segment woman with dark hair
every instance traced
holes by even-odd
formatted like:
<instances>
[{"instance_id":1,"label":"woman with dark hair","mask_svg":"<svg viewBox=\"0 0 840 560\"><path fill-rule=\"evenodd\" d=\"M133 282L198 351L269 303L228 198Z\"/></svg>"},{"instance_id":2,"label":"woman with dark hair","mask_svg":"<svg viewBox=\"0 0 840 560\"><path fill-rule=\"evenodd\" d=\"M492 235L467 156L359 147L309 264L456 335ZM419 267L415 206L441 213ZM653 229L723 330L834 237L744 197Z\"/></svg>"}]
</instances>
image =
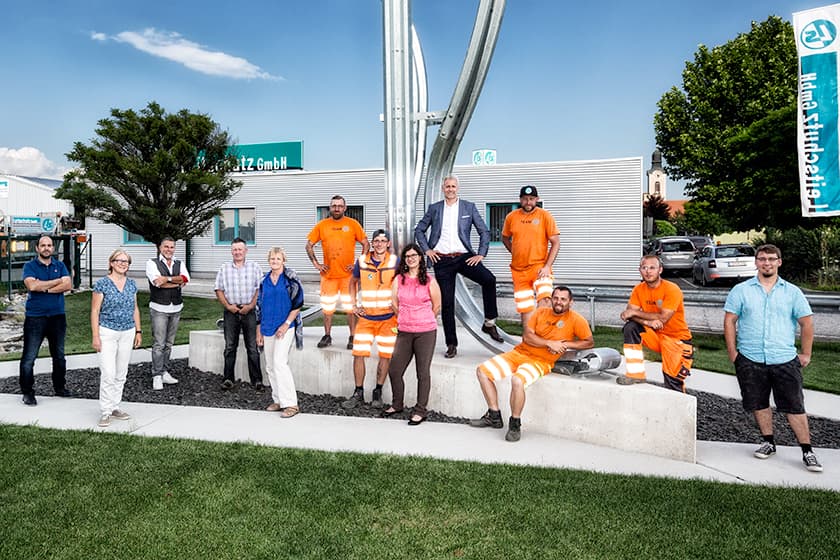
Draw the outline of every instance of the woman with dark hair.
<instances>
[{"instance_id":1,"label":"woman with dark hair","mask_svg":"<svg viewBox=\"0 0 840 560\"><path fill-rule=\"evenodd\" d=\"M410 362L414 357L418 382L417 395L417 403L408 424L414 426L426 420L431 379L430 374L430 366L436 341L437 325L436 316L441 306L441 295L439 286L433 277L428 276L422 249L416 244L411 243L403 249L400 257L399 272L392 285L392 305L397 313L398 335L389 368L389 375L393 397L391 406L382 413L383 417L390 417L402 411L404 407L404 385L403 376Z\"/></svg>"}]
</instances>

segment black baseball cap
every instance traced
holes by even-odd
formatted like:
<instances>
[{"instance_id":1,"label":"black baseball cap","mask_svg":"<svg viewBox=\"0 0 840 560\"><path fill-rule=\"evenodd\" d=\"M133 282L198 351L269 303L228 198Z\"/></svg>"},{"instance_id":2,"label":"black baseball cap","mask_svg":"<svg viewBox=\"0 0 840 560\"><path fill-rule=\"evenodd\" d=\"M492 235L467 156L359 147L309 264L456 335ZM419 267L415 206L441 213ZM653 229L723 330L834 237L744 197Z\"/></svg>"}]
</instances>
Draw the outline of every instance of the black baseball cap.
<instances>
[{"instance_id":1,"label":"black baseball cap","mask_svg":"<svg viewBox=\"0 0 840 560\"><path fill-rule=\"evenodd\" d=\"M539 197L536 187L529 185L525 185L520 190L520 198L524 196L532 196Z\"/></svg>"}]
</instances>

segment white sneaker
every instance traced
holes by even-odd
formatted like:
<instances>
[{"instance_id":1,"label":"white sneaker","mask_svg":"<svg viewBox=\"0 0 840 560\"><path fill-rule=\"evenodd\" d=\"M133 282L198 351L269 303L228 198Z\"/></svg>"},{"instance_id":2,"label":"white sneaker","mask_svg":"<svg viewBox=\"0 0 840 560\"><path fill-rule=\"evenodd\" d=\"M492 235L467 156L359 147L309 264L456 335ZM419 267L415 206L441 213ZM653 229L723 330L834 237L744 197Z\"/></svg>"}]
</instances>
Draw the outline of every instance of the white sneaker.
<instances>
[{"instance_id":1,"label":"white sneaker","mask_svg":"<svg viewBox=\"0 0 840 560\"><path fill-rule=\"evenodd\" d=\"M98 426L101 427L107 427L110 425L111 419L110 421L111 415L109 414L102 414L98 422Z\"/></svg>"},{"instance_id":2,"label":"white sneaker","mask_svg":"<svg viewBox=\"0 0 840 560\"><path fill-rule=\"evenodd\" d=\"M163 388L163 377L160 375L156 375L158 376L153 376L153 390L162 390Z\"/></svg>"},{"instance_id":3,"label":"white sneaker","mask_svg":"<svg viewBox=\"0 0 840 560\"><path fill-rule=\"evenodd\" d=\"M127 420L131 418L130 414L119 409L115 409L111 414L111 417L120 420Z\"/></svg>"},{"instance_id":4,"label":"white sneaker","mask_svg":"<svg viewBox=\"0 0 840 560\"><path fill-rule=\"evenodd\" d=\"M170 372L164 372L162 376L162 382L165 384L175 384L179 383L179 380L173 377L168 373Z\"/></svg>"}]
</instances>

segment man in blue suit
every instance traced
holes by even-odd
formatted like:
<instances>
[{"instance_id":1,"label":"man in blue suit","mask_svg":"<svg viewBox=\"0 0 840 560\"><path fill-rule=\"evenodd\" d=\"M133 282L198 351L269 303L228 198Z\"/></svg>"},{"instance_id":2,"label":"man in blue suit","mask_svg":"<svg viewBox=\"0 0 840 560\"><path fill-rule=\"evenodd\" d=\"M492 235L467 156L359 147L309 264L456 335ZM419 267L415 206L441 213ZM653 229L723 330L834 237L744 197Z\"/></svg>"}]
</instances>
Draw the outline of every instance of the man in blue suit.
<instances>
[{"instance_id":1,"label":"man in blue suit","mask_svg":"<svg viewBox=\"0 0 840 560\"><path fill-rule=\"evenodd\" d=\"M485 321L482 330L498 343L503 341L495 325L495 320L498 315L496 299L496 277L481 263L489 249L490 231L473 203L459 198L458 193L459 182L457 176L452 175L445 178L442 187L444 200L432 204L415 228L415 239L434 266L435 276L440 287L442 298L442 319L447 349L444 356L452 359L457 353L457 341L455 321L455 296L456 274L461 274L479 284L482 288ZM476 229L480 239L478 251L473 250L470 238L471 227ZM425 233L431 228L428 238Z\"/></svg>"}]
</instances>

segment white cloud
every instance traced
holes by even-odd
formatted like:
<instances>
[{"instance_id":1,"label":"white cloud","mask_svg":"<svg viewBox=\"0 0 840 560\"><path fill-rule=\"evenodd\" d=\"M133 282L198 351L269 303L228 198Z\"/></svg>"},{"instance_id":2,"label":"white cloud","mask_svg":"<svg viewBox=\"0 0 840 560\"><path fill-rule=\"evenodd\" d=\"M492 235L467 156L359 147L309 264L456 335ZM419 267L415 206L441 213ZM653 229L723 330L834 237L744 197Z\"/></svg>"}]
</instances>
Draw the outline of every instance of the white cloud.
<instances>
[{"instance_id":1,"label":"white cloud","mask_svg":"<svg viewBox=\"0 0 840 560\"><path fill-rule=\"evenodd\" d=\"M124 31L111 38L116 41L128 44L143 52L179 63L193 70L209 75L240 79L257 79L278 80L283 78L270 74L243 58L230 55L223 52L213 51L204 46L186 39L177 33L159 31L153 28L147 28L141 32L131 31ZM94 32L90 38L100 41L107 39L105 34Z\"/></svg>"},{"instance_id":2,"label":"white cloud","mask_svg":"<svg viewBox=\"0 0 840 560\"><path fill-rule=\"evenodd\" d=\"M0 172L16 175L45 178L60 179L70 169L58 165L48 159L44 153L33 147L23 147L19 149L0 147Z\"/></svg>"},{"instance_id":3,"label":"white cloud","mask_svg":"<svg viewBox=\"0 0 840 560\"><path fill-rule=\"evenodd\" d=\"M107 36L106 34L99 32L91 32L90 36L92 40L101 41L106 41L108 37Z\"/></svg>"}]
</instances>

